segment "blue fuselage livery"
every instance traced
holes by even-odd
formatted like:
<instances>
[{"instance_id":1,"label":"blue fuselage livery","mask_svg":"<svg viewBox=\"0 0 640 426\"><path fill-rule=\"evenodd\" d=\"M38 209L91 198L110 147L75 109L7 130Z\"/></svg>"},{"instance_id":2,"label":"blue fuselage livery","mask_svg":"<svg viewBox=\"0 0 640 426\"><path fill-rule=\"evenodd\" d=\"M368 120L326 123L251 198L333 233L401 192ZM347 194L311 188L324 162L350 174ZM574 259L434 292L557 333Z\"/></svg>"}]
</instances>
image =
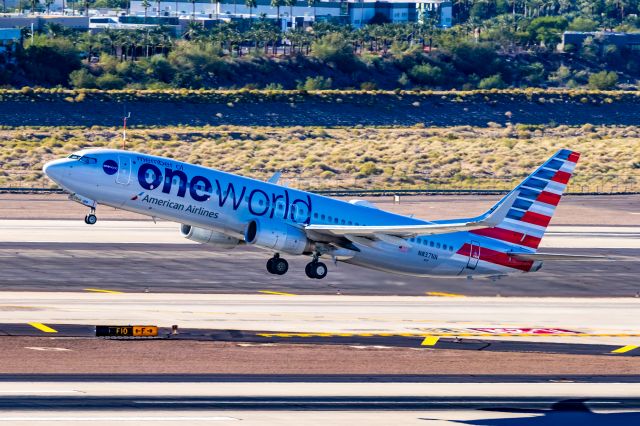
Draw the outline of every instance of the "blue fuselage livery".
<instances>
[{"instance_id":1,"label":"blue fuselage livery","mask_svg":"<svg viewBox=\"0 0 640 426\"><path fill-rule=\"evenodd\" d=\"M485 214L476 218L430 222L379 210L369 203L357 200L348 202L179 161L129 151L106 149L90 149L74 153L67 158L46 163L44 172L70 194L72 199L91 207L91 214L85 217L85 223L96 223L95 208L101 204L180 223L181 231L186 238L218 248L231 248L240 244L249 244L276 253L267 266L270 273L284 274L288 267L279 253L313 256L305 272L312 278L323 278L327 267L317 260L322 257L384 271L421 276L497 275L538 270L540 262L523 260L517 256L534 253L546 226L542 214L551 215L563 190L560 183L572 171L577 159L563 150L536 171L536 177L529 178Z\"/></svg>"}]
</instances>

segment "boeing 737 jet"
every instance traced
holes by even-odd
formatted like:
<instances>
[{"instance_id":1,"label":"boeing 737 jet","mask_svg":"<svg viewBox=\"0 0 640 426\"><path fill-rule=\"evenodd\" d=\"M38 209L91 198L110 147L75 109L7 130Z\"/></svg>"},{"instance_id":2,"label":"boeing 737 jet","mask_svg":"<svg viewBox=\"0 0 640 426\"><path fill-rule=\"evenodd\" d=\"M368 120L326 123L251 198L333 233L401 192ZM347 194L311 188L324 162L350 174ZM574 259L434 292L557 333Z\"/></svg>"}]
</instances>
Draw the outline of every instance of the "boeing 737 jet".
<instances>
[{"instance_id":1,"label":"boeing 737 jet","mask_svg":"<svg viewBox=\"0 0 640 426\"><path fill-rule=\"evenodd\" d=\"M305 255L311 258L304 271L309 278L321 279L327 275L327 266L319 259L326 258L383 271L419 276L498 276L539 270L544 260L576 259L581 256L537 253L537 249L576 165L580 154L566 149L560 150L484 214L476 217L451 220L427 221L383 211L363 200L346 202L278 185L277 176L266 182L165 158L122 150L104 149L88 149L73 153L67 158L48 162L43 169L45 174L70 194L70 198L90 208L84 222L91 225L97 222L96 211L97 205L105 205L179 223L181 234L189 240L227 250L242 244L257 246L273 253L266 266L268 272L283 276L288 270L288 263L282 255Z\"/></svg>"}]
</instances>

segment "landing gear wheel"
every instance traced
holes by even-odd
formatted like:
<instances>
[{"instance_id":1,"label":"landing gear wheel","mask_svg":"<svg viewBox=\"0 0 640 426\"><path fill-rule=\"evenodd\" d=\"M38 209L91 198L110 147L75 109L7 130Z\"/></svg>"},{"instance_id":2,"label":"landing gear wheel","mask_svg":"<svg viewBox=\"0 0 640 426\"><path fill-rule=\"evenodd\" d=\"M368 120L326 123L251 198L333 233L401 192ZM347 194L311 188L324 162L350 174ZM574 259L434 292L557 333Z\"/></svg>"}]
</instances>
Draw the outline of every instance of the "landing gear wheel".
<instances>
[{"instance_id":1,"label":"landing gear wheel","mask_svg":"<svg viewBox=\"0 0 640 426\"><path fill-rule=\"evenodd\" d=\"M288 262L284 259L280 258L278 255L268 260L267 265L267 269L270 273L278 275L284 275L288 270Z\"/></svg>"},{"instance_id":2,"label":"landing gear wheel","mask_svg":"<svg viewBox=\"0 0 640 426\"><path fill-rule=\"evenodd\" d=\"M85 217L85 223L90 225L94 225L97 221L97 217L95 214L91 213Z\"/></svg>"},{"instance_id":3,"label":"landing gear wheel","mask_svg":"<svg viewBox=\"0 0 640 426\"><path fill-rule=\"evenodd\" d=\"M305 270L306 275L310 278L317 279L322 279L327 276L328 270L326 264L320 262L312 261L306 265Z\"/></svg>"},{"instance_id":4,"label":"landing gear wheel","mask_svg":"<svg viewBox=\"0 0 640 426\"><path fill-rule=\"evenodd\" d=\"M267 261L267 263L266 267L268 272L272 274L276 274L275 273L273 270L273 264L274 260L275 259L271 258Z\"/></svg>"}]
</instances>

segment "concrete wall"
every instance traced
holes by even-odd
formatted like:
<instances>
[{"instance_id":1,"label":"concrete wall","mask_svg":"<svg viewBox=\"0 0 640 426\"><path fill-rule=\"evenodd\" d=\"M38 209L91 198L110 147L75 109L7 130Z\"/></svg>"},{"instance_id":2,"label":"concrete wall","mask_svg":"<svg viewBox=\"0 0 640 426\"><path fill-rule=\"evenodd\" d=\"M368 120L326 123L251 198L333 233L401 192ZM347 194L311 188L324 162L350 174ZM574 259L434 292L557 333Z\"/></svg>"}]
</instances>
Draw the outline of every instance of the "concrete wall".
<instances>
[{"instance_id":1,"label":"concrete wall","mask_svg":"<svg viewBox=\"0 0 640 426\"><path fill-rule=\"evenodd\" d=\"M71 28L84 29L88 29L88 17L80 16L70 17L72 16L33 17L29 16L25 17L22 16L18 17L13 16L11 17L4 17L4 15L0 15L0 27L5 28L17 28L28 27L33 23L35 29L42 30L47 22L54 22Z\"/></svg>"}]
</instances>

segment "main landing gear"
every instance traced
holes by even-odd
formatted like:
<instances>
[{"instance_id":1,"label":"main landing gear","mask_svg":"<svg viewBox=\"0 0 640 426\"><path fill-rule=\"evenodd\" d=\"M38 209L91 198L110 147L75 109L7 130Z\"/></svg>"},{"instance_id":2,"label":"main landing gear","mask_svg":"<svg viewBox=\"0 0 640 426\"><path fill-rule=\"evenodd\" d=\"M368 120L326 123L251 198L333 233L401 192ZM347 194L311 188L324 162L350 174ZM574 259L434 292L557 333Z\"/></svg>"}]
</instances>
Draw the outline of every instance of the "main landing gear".
<instances>
[{"instance_id":1,"label":"main landing gear","mask_svg":"<svg viewBox=\"0 0 640 426\"><path fill-rule=\"evenodd\" d=\"M326 264L318 261L319 254L314 254L311 262L306 265L305 270L307 277L314 279L321 279L327 276L328 270ZM283 275L287 273L288 269L288 262L284 259L280 257L279 253L277 253L267 261L267 269L269 273L276 275Z\"/></svg>"},{"instance_id":2,"label":"main landing gear","mask_svg":"<svg viewBox=\"0 0 640 426\"><path fill-rule=\"evenodd\" d=\"M84 220L86 224L90 225L94 225L97 221L97 217L95 214L95 208L92 208L89 214L85 216Z\"/></svg>"},{"instance_id":3,"label":"main landing gear","mask_svg":"<svg viewBox=\"0 0 640 426\"><path fill-rule=\"evenodd\" d=\"M327 276L328 270L326 264L318 261L319 256L316 252L313 257L312 261L306 265L305 270L306 275L310 278L315 279L321 279Z\"/></svg>"},{"instance_id":4,"label":"main landing gear","mask_svg":"<svg viewBox=\"0 0 640 426\"><path fill-rule=\"evenodd\" d=\"M288 270L288 263L285 259L281 258L277 252L273 258L269 259L267 263L267 270L272 274L280 275L284 275Z\"/></svg>"}]
</instances>

